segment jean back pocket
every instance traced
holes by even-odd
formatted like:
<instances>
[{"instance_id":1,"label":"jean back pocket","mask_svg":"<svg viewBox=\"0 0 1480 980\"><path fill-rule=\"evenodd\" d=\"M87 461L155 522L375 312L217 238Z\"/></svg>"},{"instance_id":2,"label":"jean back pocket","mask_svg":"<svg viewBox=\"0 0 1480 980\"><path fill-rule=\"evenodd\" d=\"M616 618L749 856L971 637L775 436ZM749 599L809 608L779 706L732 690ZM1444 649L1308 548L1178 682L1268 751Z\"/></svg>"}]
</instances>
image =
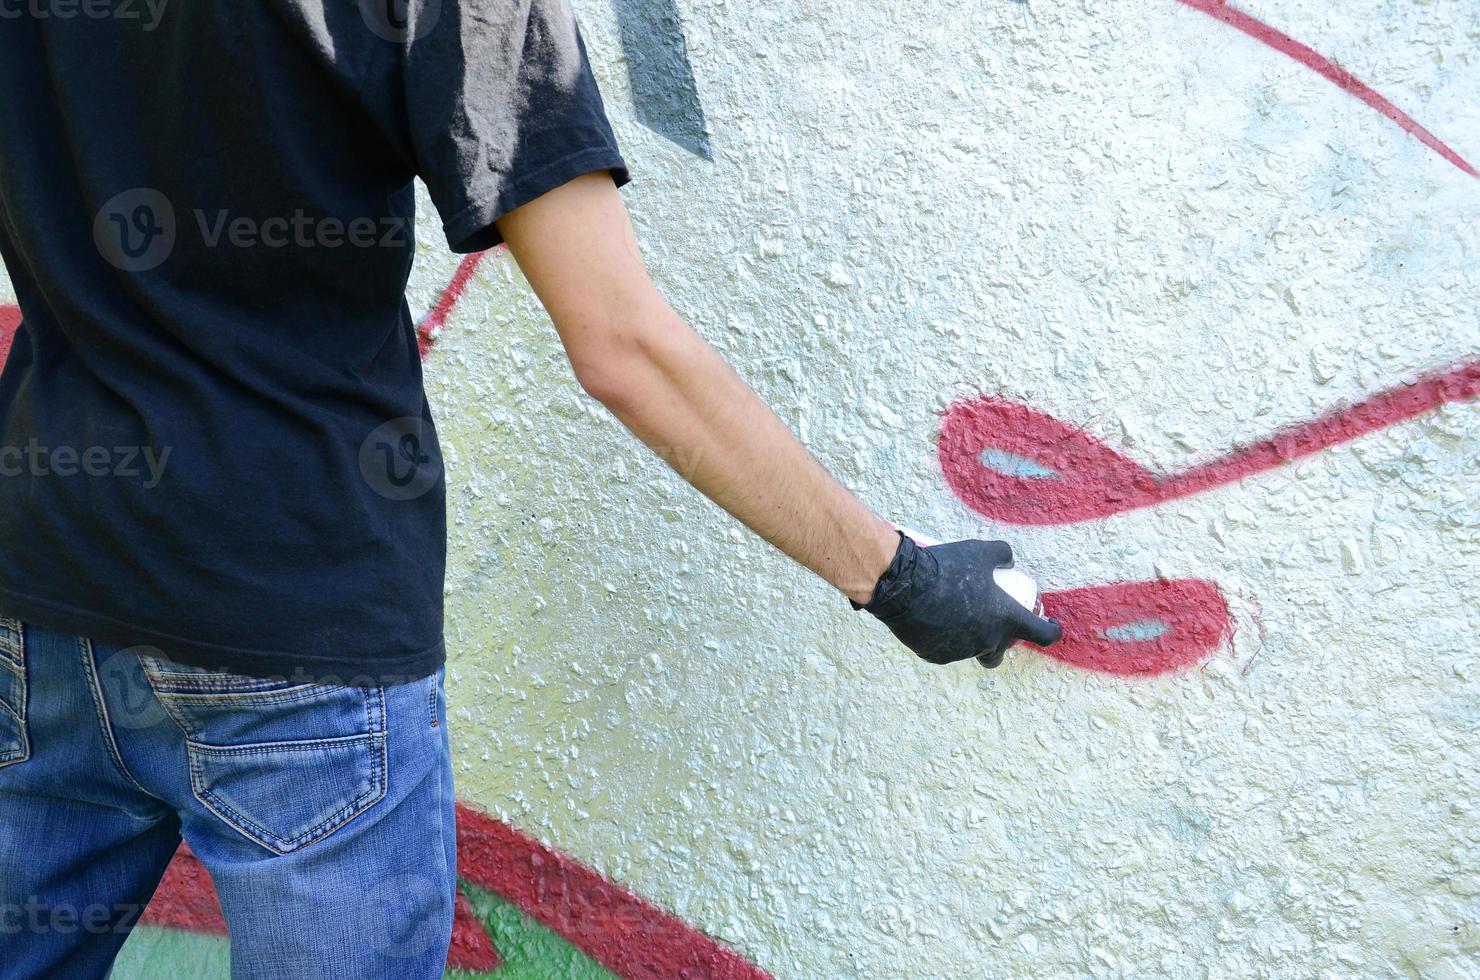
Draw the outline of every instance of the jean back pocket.
<instances>
[{"instance_id":1,"label":"jean back pocket","mask_svg":"<svg viewBox=\"0 0 1480 980\"><path fill-rule=\"evenodd\" d=\"M277 853L288 854L332 834L379 801L387 791L385 692L380 688L278 681L188 667L150 656L139 657L155 696L185 735L193 794L201 804L245 837Z\"/></svg>"},{"instance_id":2,"label":"jean back pocket","mask_svg":"<svg viewBox=\"0 0 1480 980\"><path fill-rule=\"evenodd\" d=\"M24 627L19 621L0 616L0 768L28 760L30 748L27 724L27 683L25 661Z\"/></svg>"}]
</instances>

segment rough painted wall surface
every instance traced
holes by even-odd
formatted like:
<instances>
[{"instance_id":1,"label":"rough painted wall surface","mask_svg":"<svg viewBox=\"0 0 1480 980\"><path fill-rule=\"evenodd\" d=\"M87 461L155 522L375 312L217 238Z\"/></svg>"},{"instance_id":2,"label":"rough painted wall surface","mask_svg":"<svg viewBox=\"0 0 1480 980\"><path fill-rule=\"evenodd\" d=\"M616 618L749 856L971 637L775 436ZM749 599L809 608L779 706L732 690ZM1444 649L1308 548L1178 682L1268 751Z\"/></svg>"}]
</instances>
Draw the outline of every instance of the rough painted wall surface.
<instances>
[{"instance_id":1,"label":"rough painted wall surface","mask_svg":"<svg viewBox=\"0 0 1480 980\"><path fill-rule=\"evenodd\" d=\"M1480 159L1480 14L1472 0L1247 0L1238 8L1348 72L1335 76L1219 18L1219 2L882 2L678 0L693 84L708 139L665 140L632 96L615 9L586 0L582 25L636 180L625 193L662 289L835 471L882 513L938 537L1005 536L1049 590L1171 579L1211 582L1230 619L1192 666L1148 678L1125 678L1018 650L998 672L926 666L688 489L576 388L545 318L508 257L489 256L449 315L426 361L450 478L449 688L461 799L583 861L781 977L1151 976L1475 976L1480 970L1480 423L1469 366L1480 356L1480 180L1345 83L1361 79L1463 162ZM1031 407L1158 475L1177 474L1438 371L1454 382L1430 407L1219 486L1070 523L1011 524L986 515L938 443L949 409L984 398ZM119 974L195 976L221 968L222 941L151 928L132 941ZM412 298L429 312L455 269L428 213Z\"/></svg>"}]
</instances>

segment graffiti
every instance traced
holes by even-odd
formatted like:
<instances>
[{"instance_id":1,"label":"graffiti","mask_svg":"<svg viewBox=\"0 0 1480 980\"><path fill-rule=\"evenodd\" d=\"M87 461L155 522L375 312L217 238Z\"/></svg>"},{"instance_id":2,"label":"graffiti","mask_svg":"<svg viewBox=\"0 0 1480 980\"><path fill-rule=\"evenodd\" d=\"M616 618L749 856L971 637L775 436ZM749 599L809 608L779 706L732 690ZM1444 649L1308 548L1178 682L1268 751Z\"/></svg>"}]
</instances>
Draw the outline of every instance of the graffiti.
<instances>
[{"instance_id":1,"label":"graffiti","mask_svg":"<svg viewBox=\"0 0 1480 980\"><path fill-rule=\"evenodd\" d=\"M1216 585L1202 580L1163 580L1121 583L1044 593L1044 612L1064 624L1064 637L1051 648L1032 648L1077 668L1126 677L1144 677L1167 673L1195 665L1209 656L1232 631L1232 618L1227 603Z\"/></svg>"},{"instance_id":2,"label":"graffiti","mask_svg":"<svg viewBox=\"0 0 1480 980\"><path fill-rule=\"evenodd\" d=\"M0 365L5 364L16 331L21 321L21 312L18 307L10 305L0 305Z\"/></svg>"},{"instance_id":3,"label":"graffiti","mask_svg":"<svg viewBox=\"0 0 1480 980\"><path fill-rule=\"evenodd\" d=\"M1076 428L1019 403L991 397L953 403L944 415L938 453L947 483L961 500L983 516L1020 525L1052 525L1094 520L1222 486L1427 413L1444 404L1480 398L1480 358L1379 394L1177 474L1157 475ZM1200 579L1102 585L1044 595L1045 613L1059 619L1066 629L1061 643L1040 652L1077 667L1122 676L1149 676L1188 667L1207 657L1232 631L1231 611L1216 585Z\"/></svg>"},{"instance_id":4,"label":"graffiti","mask_svg":"<svg viewBox=\"0 0 1480 980\"><path fill-rule=\"evenodd\" d=\"M458 805L458 869L461 882L488 891L539 924L602 967L627 980L656 980L678 977L706 977L715 980L769 980L769 975L721 944L581 864L522 833L467 806ZM144 924L226 936L227 926L207 870L183 843L141 920ZM486 925L479 918L466 894L459 895L448 967L483 972L496 970L502 960ZM567 975L553 958L538 975Z\"/></svg>"},{"instance_id":5,"label":"graffiti","mask_svg":"<svg viewBox=\"0 0 1480 980\"><path fill-rule=\"evenodd\" d=\"M615 0L620 36L638 121L648 128L704 160L713 160L705 116L688 53L682 22L675 0Z\"/></svg>"},{"instance_id":6,"label":"graffiti","mask_svg":"<svg viewBox=\"0 0 1480 980\"><path fill-rule=\"evenodd\" d=\"M1480 398L1480 357L1423 377L1180 472L1158 476L1079 429L1025 405L992 397L954 403L947 411L941 431L939 456L949 486L968 506L987 517L1020 525L1053 525L1097 519L1209 490L1268 470L1425 414L1447 403Z\"/></svg>"},{"instance_id":7,"label":"graffiti","mask_svg":"<svg viewBox=\"0 0 1480 980\"><path fill-rule=\"evenodd\" d=\"M488 252L478 252L464 257L433 308L421 322L417 330L419 348L423 359L429 354L448 317L455 307ZM15 305L0 305L0 365L4 364L22 317L21 310Z\"/></svg>"},{"instance_id":8,"label":"graffiti","mask_svg":"<svg viewBox=\"0 0 1480 980\"><path fill-rule=\"evenodd\" d=\"M620 37L639 123L707 161L712 159L710 140L681 19L674 0L616 0ZM1223 0L1175 0L1181 4L1215 18L1317 73L1400 127L1468 175L1480 178L1480 173L1458 153L1383 94L1328 57Z\"/></svg>"},{"instance_id":9,"label":"graffiti","mask_svg":"<svg viewBox=\"0 0 1480 980\"><path fill-rule=\"evenodd\" d=\"M701 976L724 980L768 980L768 975L731 950L592 871L514 829L467 807L459 808L459 871L464 880L499 894L530 917L538 919L608 969L626 978L663 978Z\"/></svg>"},{"instance_id":10,"label":"graffiti","mask_svg":"<svg viewBox=\"0 0 1480 980\"><path fill-rule=\"evenodd\" d=\"M1027 406L992 397L954 403L944 416L938 452L947 483L963 502L986 517L1022 525L1062 524L1103 518L1225 485L1427 413L1447 403L1480 397L1479 358L1427 376L1175 474L1157 475L1078 429ZM1200 579L1102 585L1044 595L1045 612L1065 624L1061 642L1040 652L1080 668L1123 676L1146 676L1169 672L1201 662L1231 633L1231 613L1217 585ZM1400 126L1467 174L1480 176L1468 162L1377 91L1321 54L1221 0L1177 0L1227 24L1312 69Z\"/></svg>"},{"instance_id":11,"label":"graffiti","mask_svg":"<svg viewBox=\"0 0 1480 980\"><path fill-rule=\"evenodd\" d=\"M1387 98L1344 68L1302 43L1222 0L1176 0L1181 4L1209 15L1311 69L1398 125L1471 177L1480 177L1480 173L1456 152Z\"/></svg>"},{"instance_id":12,"label":"graffiti","mask_svg":"<svg viewBox=\"0 0 1480 980\"><path fill-rule=\"evenodd\" d=\"M1060 641L1049 649L1027 646L1060 661L1082 669L1128 677L1143 677L1173 672L1204 660L1232 631L1232 619L1225 600L1214 584L1199 580L1162 580L1143 582L1122 582L1043 594L1045 612L1063 622L1066 631ZM463 295L485 252L465 258L419 328L423 357L427 356ZM1053 472L1019 457L1019 465L1048 476ZM942 458L947 437L942 434Z\"/></svg>"},{"instance_id":13,"label":"graffiti","mask_svg":"<svg viewBox=\"0 0 1480 980\"><path fill-rule=\"evenodd\" d=\"M461 262L433 308L418 326L418 343L423 359L429 354L443 326L488 252L480 252L466 256ZM0 366L6 361L16 331L21 321L21 310L14 305L0 305Z\"/></svg>"},{"instance_id":14,"label":"graffiti","mask_svg":"<svg viewBox=\"0 0 1480 980\"><path fill-rule=\"evenodd\" d=\"M418 344L423 360L428 356L448 318L456 307L477 270L489 251L471 253L461 260L449 282L428 314L418 326Z\"/></svg>"},{"instance_id":15,"label":"graffiti","mask_svg":"<svg viewBox=\"0 0 1480 980\"><path fill-rule=\"evenodd\" d=\"M1465 897L1446 884L1466 871L1450 821L1424 820L1423 801L1455 795L1452 765L1424 766L1473 688L1451 598L1467 589L1466 470L1480 388L1480 351L1458 339L1475 296L1470 195L1429 207L1403 167L1468 190L1479 152L1435 106L1460 94L1464 41L1427 5L1375 5L1372 41L1280 20L1290 6L1233 0L1177 0L1158 16L1204 44L1200 81L1171 52L1072 30L965 36L993 22L972 5L901 9L818 27L819 8L781 3L761 19L669 0L615 0L606 67L624 72L633 97L626 131L659 161L693 170L722 149L810 192L714 200L704 180L660 180L661 208L691 217L667 280L676 309L701 310L738 359L781 350L802 374L792 418L841 462L900 505L1009 537L1032 524L1023 552L1090 547L1045 579L1044 610L1066 626L1058 645L1020 648L1008 676L962 667L929 679L925 696L875 696L878 670L917 672L885 634L853 637L875 655L861 671L841 621L780 607L769 633L704 621L745 583L772 581L778 559L673 534L700 504L620 456L635 444L593 416L567 426L579 390L549 349L509 361L505 318L536 313L504 256L420 253L411 284L414 332L440 418L471 479L458 503L452 560L467 571L448 595L449 633L496 703L474 713L459 753L459 891L447 964L459 977L758 977L899 976L1192 973L1203 965L1177 923L1216 922L1224 973L1319 972L1329 944L1301 942L1347 914L1341 895L1371 894L1369 921L1338 945L1358 974L1400 959L1424 976L1464 970ZM999 320L1026 304L1068 323L1096 300L1092 274L1161 262L1190 222L1222 243L1214 273L1224 284L1305 276L1322 295L1303 312L1296 341L1335 337L1390 284L1402 314L1356 326L1348 387L1264 422L1247 398L1218 421L1193 376L1172 377L1157 402L1225 432L1191 452L1152 455L1099 424L1083 397L1101 347L1155 359L1166 341L1159 290L1115 292L1124 314L1065 340L1065 369L1043 373L1037 393L950 389L997 340L936 328L924 314L963 323L993 295ZM1251 115L1251 142L1149 168L1131 156L1166 142L1166 116L1152 100L1185 84L1270 111L1293 86L1387 148L1366 167L1334 166L1344 194L1327 200L1328 173L1246 187L1286 161L1327 154L1320 139ZM182 846L147 912L132 975L203 975L202 960L225 967L227 925L206 867ZM1320 452L1369 433L1402 472L1387 484L1282 494L1283 475L1321 466ZM904 112L926 141L893 160L885 205L861 208L846 185L870 133ZM656 584L637 552L570 578L594 513L624 540L682 544L686 579ZM1173 539L1207 532L1205 524L1142 520L1153 506L1199 513L1234 500L1259 515L1211 559L1172 555ZM744 118L796 100L798 77L829 88L805 96L845 114L787 113L726 129L714 97L740 92ZM968 722L962 739L924 741L931 765L897 765L943 704ZM544 537L540 564L507 583L496 568L502 547L533 527ZM1123 190L1114 225L1071 213L1084 183ZM915 405L875 417L870 386L898 363ZM1196 851L1202 876L1239 882L1234 898L1164 871L1167 850ZM1337 57L1379 42L1393 74L1346 62L1372 85L1264 20ZM772 648L807 654L802 701L762 656ZM1196 330L1217 327L1219 292L1177 292ZM606 653L610 671L556 673L563 645ZM1022 763L998 767L976 721L984 708ZM0 297L0 358L21 319L9 292ZM1007 256L1008 303L976 272ZM1097 104L1134 90L1137 110L1102 122ZM1252 343L1285 344L1281 325L1251 318ZM1268 952L1255 935L1271 920L1296 940ZM1265 618L1270 630L1249 685L1239 681ZM1433 873L1393 885L1381 872L1406 861ZM466 805L492 803L515 789L506 823ZM1091 826L1088 860L1055 860ZM1228 73L1220 42L1262 68ZM786 256L751 275L749 256L786 246ZM1040 290L1038 265L1080 276ZM1275 225L1292 229L1277 255L1260 238ZM1390 787L1379 807L1361 806L1368 782ZM933 848L941 821L971 830ZM705 573L713 556L735 561L734 576ZM1161 580L1146 567L1159 553L1177 567ZM614 462L596 476L571 450ZM714 637L726 669L696 652ZM1105 85L1060 78L1069 63ZM1000 239L1023 237L1019 267ZM36 334L14 340L20 367ZM1340 568L1348 534L1359 560ZM470 406L492 390L498 412ZM831 289L835 261L852 281ZM1194 122L1221 101L1189 107Z\"/></svg>"},{"instance_id":16,"label":"graffiti","mask_svg":"<svg viewBox=\"0 0 1480 980\"><path fill-rule=\"evenodd\" d=\"M148 907L140 920L141 924L226 937L228 929L208 871L187 845L182 844L166 871ZM476 917L466 897L460 894L456 904L452 943L448 960L448 967L490 972L499 966L500 960L486 928Z\"/></svg>"}]
</instances>

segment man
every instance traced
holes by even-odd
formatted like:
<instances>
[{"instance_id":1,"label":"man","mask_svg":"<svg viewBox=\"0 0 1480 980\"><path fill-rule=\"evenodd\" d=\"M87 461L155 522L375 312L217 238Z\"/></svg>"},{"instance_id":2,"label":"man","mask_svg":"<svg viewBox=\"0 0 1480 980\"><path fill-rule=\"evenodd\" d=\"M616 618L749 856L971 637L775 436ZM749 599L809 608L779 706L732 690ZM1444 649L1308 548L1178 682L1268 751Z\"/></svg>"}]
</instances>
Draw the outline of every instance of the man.
<instances>
[{"instance_id":1,"label":"man","mask_svg":"<svg viewBox=\"0 0 1480 980\"><path fill-rule=\"evenodd\" d=\"M24 316L0 382L0 450L11 454L0 488L0 955L5 976L103 976L183 836L211 872L231 934L233 973L239 977L440 976L455 900L453 798L442 689L444 505L440 454L422 386L415 330L402 295L411 264L412 179L424 179L456 252L506 243L552 318L580 384L650 447L683 447L684 478L752 529L877 616L912 650L938 664L979 657L992 666L1014 640L1054 643L1059 627L1014 603L992 581L1012 555L1000 541L918 547L838 485L717 355L665 304L646 273L617 188L628 180L566 0L424 1L404 6L310 0L188 0L138 22L111 5L13 10L0 31L0 247ZM364 929L364 901L380 893L408 906L409 935Z\"/></svg>"}]
</instances>

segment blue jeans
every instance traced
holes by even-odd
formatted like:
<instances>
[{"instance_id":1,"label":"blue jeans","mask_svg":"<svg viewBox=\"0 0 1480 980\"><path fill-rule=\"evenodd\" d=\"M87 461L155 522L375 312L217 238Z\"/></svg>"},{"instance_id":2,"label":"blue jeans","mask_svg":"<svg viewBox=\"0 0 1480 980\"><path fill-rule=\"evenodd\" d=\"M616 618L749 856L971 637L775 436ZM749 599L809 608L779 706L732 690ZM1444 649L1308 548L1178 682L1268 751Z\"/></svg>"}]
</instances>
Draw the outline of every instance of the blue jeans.
<instances>
[{"instance_id":1,"label":"blue jeans","mask_svg":"<svg viewBox=\"0 0 1480 980\"><path fill-rule=\"evenodd\" d=\"M441 674L393 687L358 687L265 680L174 664L149 649L112 647L0 617L0 972L5 978L104 977L183 837L211 874L228 925L234 978L434 978L444 973L456 898L454 801Z\"/></svg>"}]
</instances>

